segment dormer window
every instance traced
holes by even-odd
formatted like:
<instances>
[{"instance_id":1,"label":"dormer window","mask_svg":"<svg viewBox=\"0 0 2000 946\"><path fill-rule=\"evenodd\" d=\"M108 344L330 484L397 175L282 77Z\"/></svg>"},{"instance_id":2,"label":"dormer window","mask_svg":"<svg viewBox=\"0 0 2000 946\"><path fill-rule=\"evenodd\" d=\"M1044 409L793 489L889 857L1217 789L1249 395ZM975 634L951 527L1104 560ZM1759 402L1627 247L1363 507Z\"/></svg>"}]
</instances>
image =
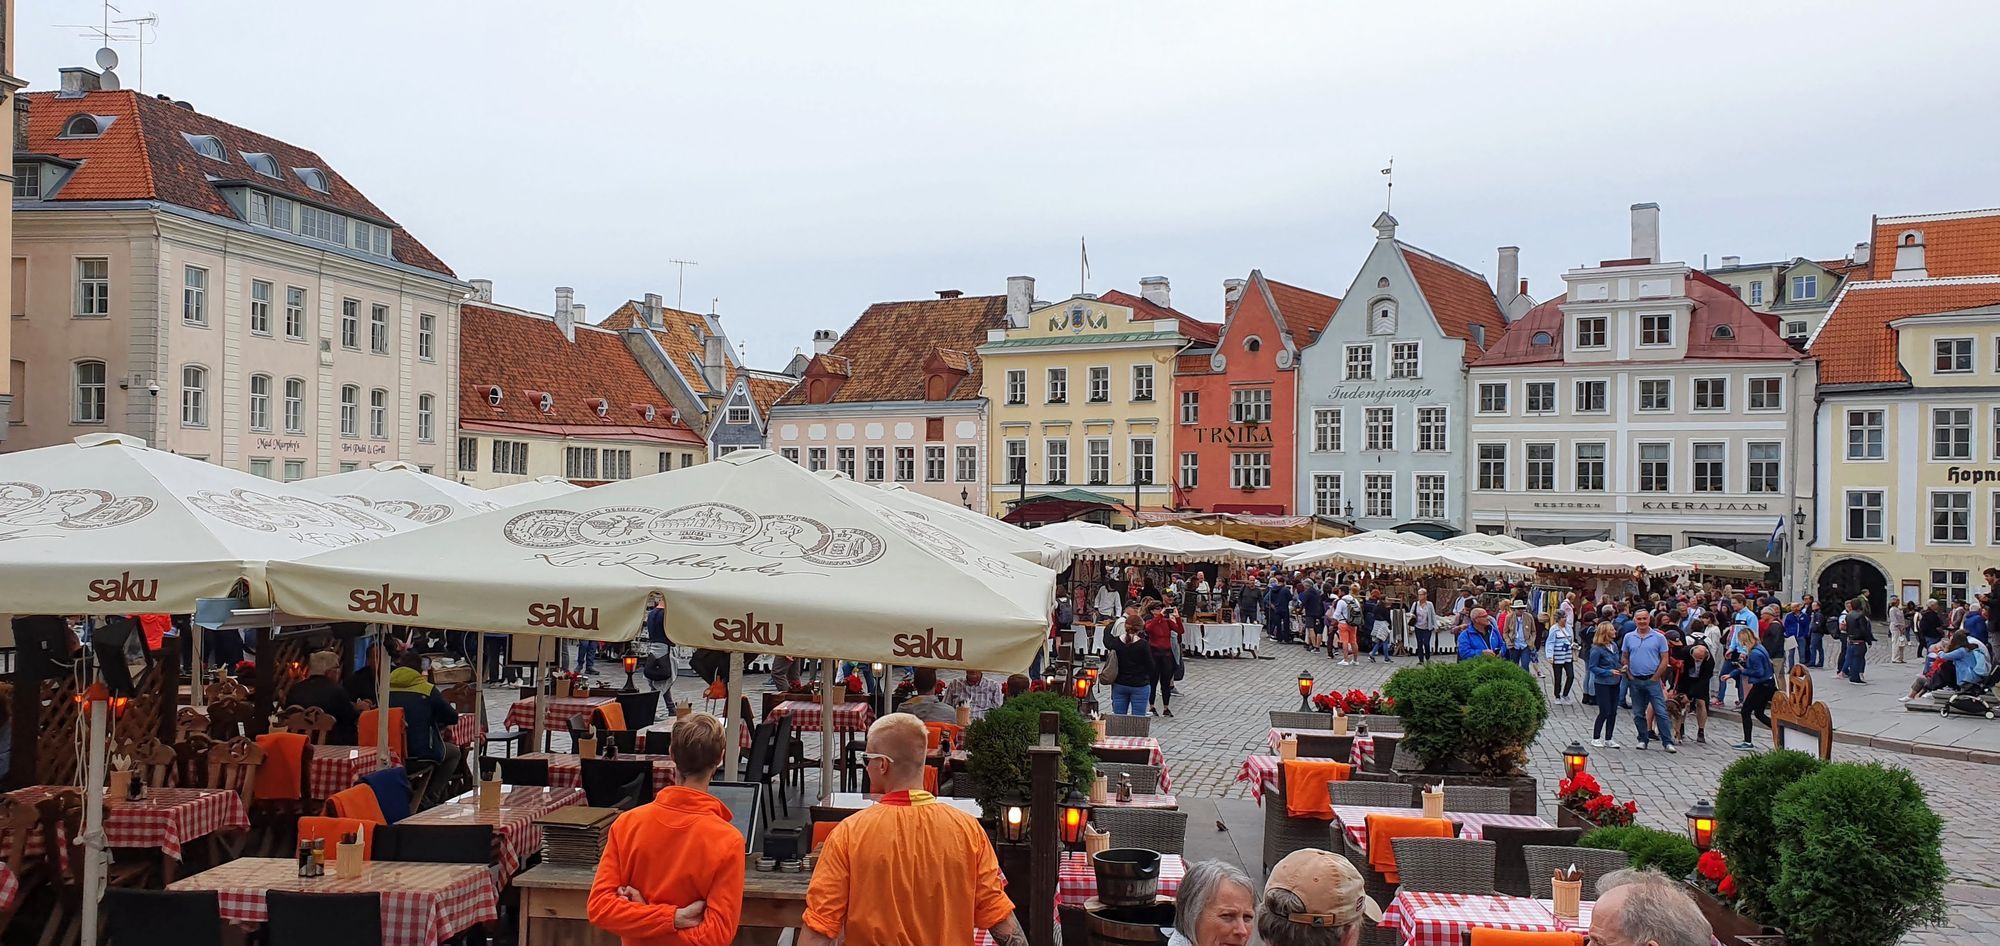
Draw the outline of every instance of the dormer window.
<instances>
[{"instance_id":1,"label":"dormer window","mask_svg":"<svg viewBox=\"0 0 2000 946\"><path fill-rule=\"evenodd\" d=\"M1536 331L1531 337L1531 345L1544 347L1552 345L1553 341L1552 333L1545 331Z\"/></svg>"},{"instance_id":2,"label":"dormer window","mask_svg":"<svg viewBox=\"0 0 2000 946\"><path fill-rule=\"evenodd\" d=\"M1243 345L1246 352L1255 353L1261 350L1262 343L1260 338L1256 336L1250 336L1244 340Z\"/></svg>"},{"instance_id":3,"label":"dormer window","mask_svg":"<svg viewBox=\"0 0 2000 946\"><path fill-rule=\"evenodd\" d=\"M641 414L644 420L649 423L655 420L657 413L656 408L652 405L642 405Z\"/></svg>"},{"instance_id":4,"label":"dormer window","mask_svg":"<svg viewBox=\"0 0 2000 946\"><path fill-rule=\"evenodd\" d=\"M205 157L220 161L227 160L220 140L214 136L183 133L184 137L195 152Z\"/></svg>"},{"instance_id":5,"label":"dormer window","mask_svg":"<svg viewBox=\"0 0 2000 946\"><path fill-rule=\"evenodd\" d=\"M240 153L243 160L258 174L275 179L282 179L277 164L271 155L263 153Z\"/></svg>"},{"instance_id":6,"label":"dormer window","mask_svg":"<svg viewBox=\"0 0 2000 946\"><path fill-rule=\"evenodd\" d=\"M553 395L544 391L540 396L538 401L538 405L541 412L547 414L552 413L553 407Z\"/></svg>"},{"instance_id":7,"label":"dormer window","mask_svg":"<svg viewBox=\"0 0 2000 946\"><path fill-rule=\"evenodd\" d=\"M497 408L501 405L504 395L503 389L497 385L492 385L488 387L487 398L489 405Z\"/></svg>"},{"instance_id":8,"label":"dormer window","mask_svg":"<svg viewBox=\"0 0 2000 946\"><path fill-rule=\"evenodd\" d=\"M116 119L112 116L100 116L87 113L79 113L66 120L59 138L96 138L102 135Z\"/></svg>"},{"instance_id":9,"label":"dormer window","mask_svg":"<svg viewBox=\"0 0 2000 946\"><path fill-rule=\"evenodd\" d=\"M1712 332L1712 339L1725 341L1734 339L1735 335L1732 326L1726 324L1716 325Z\"/></svg>"},{"instance_id":10,"label":"dormer window","mask_svg":"<svg viewBox=\"0 0 2000 946\"><path fill-rule=\"evenodd\" d=\"M598 417L603 418L608 416L608 401L600 398L594 402L594 411Z\"/></svg>"},{"instance_id":11,"label":"dormer window","mask_svg":"<svg viewBox=\"0 0 2000 946\"><path fill-rule=\"evenodd\" d=\"M42 196L41 171L42 165L35 163L16 163L14 167L13 197L17 199L40 200Z\"/></svg>"},{"instance_id":12,"label":"dormer window","mask_svg":"<svg viewBox=\"0 0 2000 946\"><path fill-rule=\"evenodd\" d=\"M300 182L310 189L320 193L328 193L327 181L323 172L316 168L294 168L293 172Z\"/></svg>"}]
</instances>

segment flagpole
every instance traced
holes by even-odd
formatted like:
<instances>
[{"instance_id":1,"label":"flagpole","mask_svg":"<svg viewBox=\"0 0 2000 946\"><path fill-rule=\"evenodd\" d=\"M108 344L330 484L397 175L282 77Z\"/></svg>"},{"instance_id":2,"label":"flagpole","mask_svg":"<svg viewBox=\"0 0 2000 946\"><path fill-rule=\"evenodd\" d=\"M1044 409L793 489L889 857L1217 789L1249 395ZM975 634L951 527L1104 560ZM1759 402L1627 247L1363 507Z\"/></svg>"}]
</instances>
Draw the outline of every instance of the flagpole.
<instances>
[{"instance_id":1,"label":"flagpole","mask_svg":"<svg viewBox=\"0 0 2000 946\"><path fill-rule=\"evenodd\" d=\"M1080 259L1079 282L1079 295L1087 292L1088 263L1087 258L1087 238L1080 237Z\"/></svg>"}]
</instances>

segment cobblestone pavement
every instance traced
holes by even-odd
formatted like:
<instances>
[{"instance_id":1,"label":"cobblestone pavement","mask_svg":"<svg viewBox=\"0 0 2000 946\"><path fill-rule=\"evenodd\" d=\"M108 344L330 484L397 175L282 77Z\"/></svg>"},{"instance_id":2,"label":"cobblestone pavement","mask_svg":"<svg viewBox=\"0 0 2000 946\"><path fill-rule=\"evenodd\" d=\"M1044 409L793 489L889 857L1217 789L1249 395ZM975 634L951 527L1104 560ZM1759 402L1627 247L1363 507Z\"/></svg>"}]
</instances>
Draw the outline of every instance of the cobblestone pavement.
<instances>
[{"instance_id":1,"label":"cobblestone pavement","mask_svg":"<svg viewBox=\"0 0 2000 946\"><path fill-rule=\"evenodd\" d=\"M1310 669L1317 681L1316 690L1378 689L1394 669L1413 664L1412 659L1337 668L1326 656L1266 642L1265 653L1277 659L1191 659L1174 706L1176 716L1153 721L1179 796L1248 798L1248 785L1234 781L1246 754L1267 752L1268 710L1297 710L1297 672ZM1993 816L1995 767L1837 744L1834 758L1844 761L1880 761L1910 770L1925 788L1931 807L1945 819L1944 855L1951 871L1951 928L1914 932L1904 942L1918 944L2000 942L2000 831ZM1656 742L1646 751L1637 751L1630 713L1622 713L1617 727L1622 750L1593 750L1588 766L1617 797L1638 801L1640 823L1676 832L1686 830L1682 814L1697 796L1711 796L1723 768L1740 754L1728 747L1741 736L1740 723L1712 719L1706 744L1688 742L1678 754L1665 753ZM1588 741L1594 706L1555 706L1532 752L1531 770L1543 787L1543 816L1551 818L1554 785L1562 776L1561 751L1574 740ZM1768 730L1757 736L1758 745L1768 745Z\"/></svg>"}]
</instances>

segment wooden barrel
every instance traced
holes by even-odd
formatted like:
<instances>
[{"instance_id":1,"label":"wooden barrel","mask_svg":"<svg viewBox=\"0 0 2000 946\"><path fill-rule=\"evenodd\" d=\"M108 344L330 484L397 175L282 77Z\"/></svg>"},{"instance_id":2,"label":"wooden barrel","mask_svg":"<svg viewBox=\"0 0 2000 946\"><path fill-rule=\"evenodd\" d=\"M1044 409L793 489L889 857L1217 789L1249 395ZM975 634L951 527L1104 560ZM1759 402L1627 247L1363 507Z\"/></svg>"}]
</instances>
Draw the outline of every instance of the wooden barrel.
<instances>
[{"instance_id":1,"label":"wooden barrel","mask_svg":"<svg viewBox=\"0 0 2000 946\"><path fill-rule=\"evenodd\" d=\"M1087 902L1085 909L1088 946L1163 946L1168 940L1163 928L1171 926L1175 916L1175 903L1161 896L1151 906L1107 906L1094 899Z\"/></svg>"}]
</instances>

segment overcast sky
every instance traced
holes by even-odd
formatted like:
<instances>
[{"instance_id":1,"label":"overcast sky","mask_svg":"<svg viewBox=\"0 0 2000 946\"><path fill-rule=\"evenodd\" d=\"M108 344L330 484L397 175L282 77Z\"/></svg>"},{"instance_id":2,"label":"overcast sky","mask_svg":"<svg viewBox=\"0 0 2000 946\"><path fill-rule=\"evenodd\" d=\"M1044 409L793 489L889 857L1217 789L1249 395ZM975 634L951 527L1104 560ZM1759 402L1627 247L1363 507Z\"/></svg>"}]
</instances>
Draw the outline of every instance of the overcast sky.
<instances>
[{"instance_id":1,"label":"overcast sky","mask_svg":"<svg viewBox=\"0 0 2000 946\"><path fill-rule=\"evenodd\" d=\"M547 312L555 285L573 286L595 320L649 289L675 301L675 258L688 259L685 308L718 311L757 367L777 367L819 327L845 328L867 304L952 289L997 294L1010 274L1035 275L1043 300L1078 291L1078 237L1089 238L1093 293L1168 275L1178 309L1219 321L1222 281L1260 267L1270 277L1343 296L1368 248L1384 197L1381 169L1393 154L1400 237L1491 276L1495 246L1516 243L1538 299L1557 293L1565 267L1627 254L1629 204L1658 201L1667 259L1838 257L1867 237L1869 216L2000 205L2000 59L1991 50L2000 15L1990 4L1770 3L1420 3L608 3L124 0L122 17L159 14L157 41L145 49L144 90L189 100L201 111L313 149L464 276L495 279L498 301ZM54 86L60 65L88 65L98 42L57 24L98 23L102 7L77 0L30 0L18 10L17 71L37 90ZM140 83L137 47L119 43L127 86Z\"/></svg>"}]
</instances>

